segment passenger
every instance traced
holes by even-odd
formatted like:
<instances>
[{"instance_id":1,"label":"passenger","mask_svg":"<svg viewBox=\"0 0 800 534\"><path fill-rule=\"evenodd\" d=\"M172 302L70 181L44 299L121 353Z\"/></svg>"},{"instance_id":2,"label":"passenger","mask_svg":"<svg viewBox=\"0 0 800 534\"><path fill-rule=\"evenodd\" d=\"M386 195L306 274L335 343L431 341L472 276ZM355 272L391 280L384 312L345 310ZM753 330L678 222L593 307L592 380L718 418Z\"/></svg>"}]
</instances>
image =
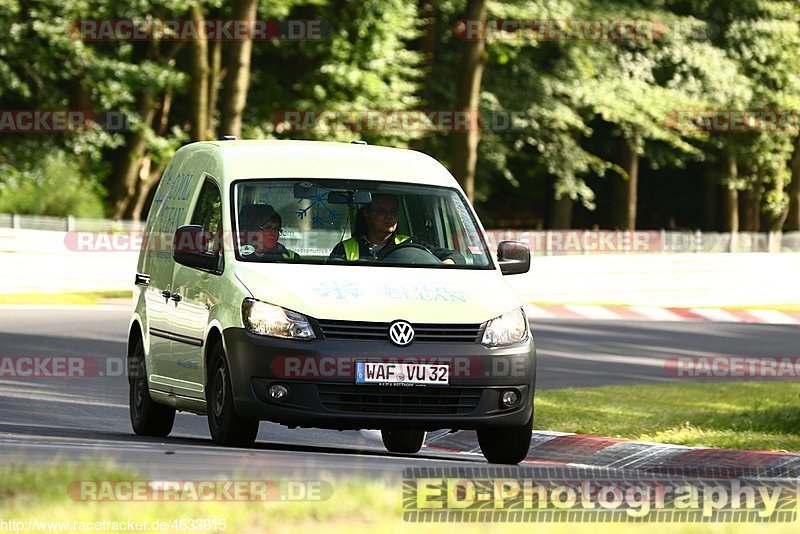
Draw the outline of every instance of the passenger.
<instances>
[{"instance_id":1,"label":"passenger","mask_svg":"<svg viewBox=\"0 0 800 534\"><path fill-rule=\"evenodd\" d=\"M398 200L396 196L385 194L373 194L371 203L360 210L352 237L337 244L330 254L330 259L353 261L365 260L370 261L375 261L386 255L390 250L404 243L412 243L412 237L396 233L398 221ZM439 248L423 243L417 243L423 245L444 264L466 263L463 256L457 252Z\"/></svg>"},{"instance_id":2,"label":"passenger","mask_svg":"<svg viewBox=\"0 0 800 534\"><path fill-rule=\"evenodd\" d=\"M244 207L240 214L240 227L242 231L242 245L239 252L248 259L263 260L279 260L298 261L301 257L296 253L288 249L282 244L278 242L282 229L282 218L270 204L252 204Z\"/></svg>"}]
</instances>

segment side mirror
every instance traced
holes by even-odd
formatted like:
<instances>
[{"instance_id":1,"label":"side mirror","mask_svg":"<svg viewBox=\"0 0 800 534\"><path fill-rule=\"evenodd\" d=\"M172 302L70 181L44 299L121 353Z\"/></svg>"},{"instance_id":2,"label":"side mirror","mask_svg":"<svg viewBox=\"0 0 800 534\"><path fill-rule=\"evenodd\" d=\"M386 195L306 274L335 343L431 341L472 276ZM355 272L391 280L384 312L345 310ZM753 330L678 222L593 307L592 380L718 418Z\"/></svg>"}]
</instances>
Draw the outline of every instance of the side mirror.
<instances>
[{"instance_id":1,"label":"side mirror","mask_svg":"<svg viewBox=\"0 0 800 534\"><path fill-rule=\"evenodd\" d=\"M497 257L503 275L520 274L527 273L530 269L530 249L526 244L516 241L501 241L498 246Z\"/></svg>"},{"instance_id":2,"label":"side mirror","mask_svg":"<svg viewBox=\"0 0 800 534\"><path fill-rule=\"evenodd\" d=\"M203 227L199 225L186 225L178 228L175 233L173 243L173 257L176 262L183 265L194 268L209 271L217 271L219 262L219 254L206 252L205 248L207 237Z\"/></svg>"}]
</instances>

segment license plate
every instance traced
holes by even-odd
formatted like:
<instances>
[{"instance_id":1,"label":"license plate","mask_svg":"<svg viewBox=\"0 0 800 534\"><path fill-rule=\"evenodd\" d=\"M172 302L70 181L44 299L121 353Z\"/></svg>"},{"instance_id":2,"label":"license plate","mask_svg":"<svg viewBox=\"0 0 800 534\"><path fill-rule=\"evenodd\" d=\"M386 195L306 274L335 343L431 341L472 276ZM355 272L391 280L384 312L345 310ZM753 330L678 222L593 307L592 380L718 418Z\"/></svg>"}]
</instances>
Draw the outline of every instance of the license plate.
<instances>
[{"instance_id":1,"label":"license plate","mask_svg":"<svg viewBox=\"0 0 800 534\"><path fill-rule=\"evenodd\" d=\"M449 366L441 364L416 364L373 362L363 362L356 362L356 384L401 385L447 385L449 381Z\"/></svg>"}]
</instances>

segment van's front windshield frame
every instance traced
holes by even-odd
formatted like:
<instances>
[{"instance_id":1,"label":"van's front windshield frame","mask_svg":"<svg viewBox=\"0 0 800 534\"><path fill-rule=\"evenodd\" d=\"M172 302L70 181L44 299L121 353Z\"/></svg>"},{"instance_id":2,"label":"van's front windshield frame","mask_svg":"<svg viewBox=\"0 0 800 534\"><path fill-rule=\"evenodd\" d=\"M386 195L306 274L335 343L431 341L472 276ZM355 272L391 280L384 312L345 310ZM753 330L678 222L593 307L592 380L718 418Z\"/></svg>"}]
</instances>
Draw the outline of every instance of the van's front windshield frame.
<instances>
[{"instance_id":1,"label":"van's front windshield frame","mask_svg":"<svg viewBox=\"0 0 800 534\"><path fill-rule=\"evenodd\" d=\"M495 270L496 266L481 227L463 194L457 188L423 184L324 178L248 178L233 181L230 185L230 207L233 251L236 261L251 263L284 263L416 268L440 268L464 270ZM394 194L400 198L397 235L410 235L413 241L457 252L457 264L441 263L411 263L372 261L344 261L328 257L336 243L350 236L356 211L363 205L327 204L327 193L331 191L367 191L373 194ZM251 235L240 219L240 208L251 203L272 205L282 218L283 226L279 242L299 255L299 259L275 255L257 255L245 241ZM325 236L307 233L316 229L316 231L337 238L323 256L323 247L294 247L295 230L297 239L304 239L305 245ZM317 186L317 190L306 188L309 198L297 197L294 190L296 184ZM273 186L274 195L264 186ZM419 215L432 217L421 220ZM259 199L252 198L257 194L262 195ZM292 226L295 221L303 223ZM440 212L433 215L430 210ZM430 241L423 237L434 237Z\"/></svg>"}]
</instances>

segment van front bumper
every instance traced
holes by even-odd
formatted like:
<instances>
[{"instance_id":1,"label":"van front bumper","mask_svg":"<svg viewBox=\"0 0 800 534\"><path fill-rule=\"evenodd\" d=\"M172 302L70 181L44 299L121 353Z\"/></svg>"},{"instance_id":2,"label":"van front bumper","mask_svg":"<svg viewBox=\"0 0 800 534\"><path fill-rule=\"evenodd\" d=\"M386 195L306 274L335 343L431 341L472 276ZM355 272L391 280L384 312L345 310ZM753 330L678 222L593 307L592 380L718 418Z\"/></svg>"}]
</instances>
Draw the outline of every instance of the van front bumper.
<instances>
[{"instance_id":1,"label":"van front bumper","mask_svg":"<svg viewBox=\"0 0 800 534\"><path fill-rule=\"evenodd\" d=\"M289 426L346 429L409 427L428 430L442 429L476 429L525 425L532 417L536 369L536 353L533 339L507 347L491 348L475 343L414 343L404 348L374 341L317 339L309 341L287 340L255 335L242 328L229 328L223 331L236 412L241 417L275 422ZM357 361L378 361L404 363L432 363L449 365L449 385L443 386L356 385L355 370ZM266 393L273 384L282 384L290 391L283 401L274 401ZM501 405L501 397L507 390L516 390L520 400L510 408Z\"/></svg>"}]
</instances>

